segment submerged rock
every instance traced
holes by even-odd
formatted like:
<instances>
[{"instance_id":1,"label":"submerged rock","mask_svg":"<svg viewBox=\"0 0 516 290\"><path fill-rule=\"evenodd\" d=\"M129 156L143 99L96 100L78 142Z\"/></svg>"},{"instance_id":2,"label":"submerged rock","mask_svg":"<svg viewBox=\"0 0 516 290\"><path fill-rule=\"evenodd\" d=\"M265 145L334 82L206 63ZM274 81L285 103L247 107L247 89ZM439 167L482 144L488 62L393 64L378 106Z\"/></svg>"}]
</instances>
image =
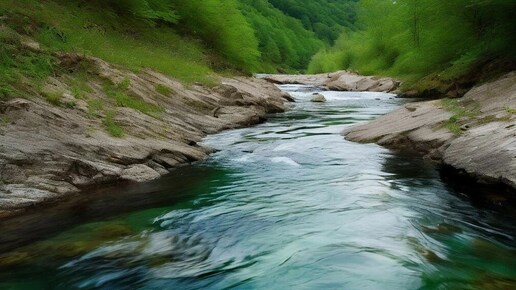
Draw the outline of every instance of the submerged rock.
<instances>
[{"instance_id":1,"label":"submerged rock","mask_svg":"<svg viewBox=\"0 0 516 290\"><path fill-rule=\"evenodd\" d=\"M323 95L316 93L317 94L313 94L310 100L312 102L325 102L327 101L325 97Z\"/></svg>"},{"instance_id":2,"label":"submerged rock","mask_svg":"<svg viewBox=\"0 0 516 290\"><path fill-rule=\"evenodd\" d=\"M95 231L94 235L95 237L100 239L101 240L109 240L113 239L127 236L133 234L133 231L129 225L125 224L113 223L115 224L109 224L102 226Z\"/></svg>"},{"instance_id":3,"label":"submerged rock","mask_svg":"<svg viewBox=\"0 0 516 290\"><path fill-rule=\"evenodd\" d=\"M423 231L426 233L437 234L452 235L450 234L462 233L462 229L458 227L449 224L443 223L439 223L436 228L432 227L423 227Z\"/></svg>"},{"instance_id":4,"label":"submerged rock","mask_svg":"<svg viewBox=\"0 0 516 290\"><path fill-rule=\"evenodd\" d=\"M290 95L289 93L285 92L282 93L282 98L289 102L295 102L295 98Z\"/></svg>"},{"instance_id":5,"label":"submerged rock","mask_svg":"<svg viewBox=\"0 0 516 290\"><path fill-rule=\"evenodd\" d=\"M12 252L0 255L0 269L5 268L9 268L21 265L29 261L31 258L29 254L25 252L21 252L15 251L17 252Z\"/></svg>"}]
</instances>

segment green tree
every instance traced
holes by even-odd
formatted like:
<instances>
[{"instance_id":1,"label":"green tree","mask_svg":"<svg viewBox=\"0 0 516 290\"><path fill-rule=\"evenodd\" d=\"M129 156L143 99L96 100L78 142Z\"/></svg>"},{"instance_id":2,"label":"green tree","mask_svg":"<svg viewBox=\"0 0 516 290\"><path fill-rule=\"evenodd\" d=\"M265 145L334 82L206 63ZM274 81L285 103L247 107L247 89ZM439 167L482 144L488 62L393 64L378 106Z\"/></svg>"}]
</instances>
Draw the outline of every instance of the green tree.
<instances>
[{"instance_id":1,"label":"green tree","mask_svg":"<svg viewBox=\"0 0 516 290\"><path fill-rule=\"evenodd\" d=\"M249 71L253 71L257 68L260 55L258 48L258 41L252 28L241 13L235 0L171 0L179 15L179 20L178 25L183 32L199 37L210 47L219 52L228 60L235 65L243 68Z\"/></svg>"},{"instance_id":2,"label":"green tree","mask_svg":"<svg viewBox=\"0 0 516 290\"><path fill-rule=\"evenodd\" d=\"M261 60L262 66L259 70L272 71L277 69L284 70L301 70L305 69L312 55L318 51L323 46L322 42L318 40L314 33L304 28L300 20L288 16L283 13L270 4L267 0L240 0L240 8L246 18L254 29L259 42L259 46L261 53Z\"/></svg>"},{"instance_id":3,"label":"green tree","mask_svg":"<svg viewBox=\"0 0 516 290\"><path fill-rule=\"evenodd\" d=\"M130 16L153 21L161 21L169 23L177 23L179 17L176 13L170 0L115 0L99 1L95 1L98 6L108 6L117 12L119 15Z\"/></svg>"},{"instance_id":4,"label":"green tree","mask_svg":"<svg viewBox=\"0 0 516 290\"><path fill-rule=\"evenodd\" d=\"M357 31L345 31L331 49L319 52L311 61L308 71L317 72L338 65L340 69L353 69L365 74L385 74L398 76L413 81L430 74L439 73L441 78L451 79L467 73L478 64L494 59L506 60L510 63L515 61L514 49L516 25L516 2L508 0L459 0L455 1L437 0L362 0L359 5L357 26L361 28ZM329 66L328 62L338 60L333 66Z\"/></svg>"}]
</instances>

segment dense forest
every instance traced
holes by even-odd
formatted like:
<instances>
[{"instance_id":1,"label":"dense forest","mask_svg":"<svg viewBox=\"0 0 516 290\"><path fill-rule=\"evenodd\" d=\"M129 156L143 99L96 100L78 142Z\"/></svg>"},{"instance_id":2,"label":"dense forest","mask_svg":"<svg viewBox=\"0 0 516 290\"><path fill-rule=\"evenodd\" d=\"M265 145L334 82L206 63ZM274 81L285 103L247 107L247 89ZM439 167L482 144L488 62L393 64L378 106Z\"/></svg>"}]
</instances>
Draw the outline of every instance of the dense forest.
<instances>
[{"instance_id":1,"label":"dense forest","mask_svg":"<svg viewBox=\"0 0 516 290\"><path fill-rule=\"evenodd\" d=\"M276 9L266 0L240 0L242 11L248 21L255 30L255 34L259 41L259 50L261 54L262 71L274 71L274 69L279 67L285 70L293 69L302 70L307 66L311 56L323 47L323 43L317 39L313 32L304 28L300 21L287 16L280 11Z\"/></svg>"},{"instance_id":2,"label":"dense forest","mask_svg":"<svg viewBox=\"0 0 516 290\"><path fill-rule=\"evenodd\" d=\"M358 0L313 0L309 1L303 0L268 0L272 5L280 10L287 15L300 20L305 28L314 32L318 38L328 43L332 44L345 29L355 29L356 13L356 8Z\"/></svg>"},{"instance_id":3,"label":"dense forest","mask_svg":"<svg viewBox=\"0 0 516 290\"><path fill-rule=\"evenodd\" d=\"M255 72L327 72L342 69L353 70L363 74L387 75L396 76L410 84L426 76L438 73L441 79L454 79L490 62L497 60L503 64L495 67L512 67L514 62L513 52L516 2L509 0L465 0L455 1L433 0L309 0L48 0L2 0L0 4L0 82L3 96L17 89L14 85L21 76L40 79L52 72L52 52L61 51L85 53L132 69L151 68L188 82L198 81L209 83L210 75L216 72L250 73ZM20 39L16 40L15 33L33 38L43 46L43 55L34 56L34 52L20 51Z\"/></svg>"},{"instance_id":4,"label":"dense forest","mask_svg":"<svg viewBox=\"0 0 516 290\"><path fill-rule=\"evenodd\" d=\"M324 72L345 69L355 70L363 74L376 74L397 76L411 84L430 74L432 80L449 81L471 73L488 63L496 63L496 67L503 70L514 66L515 56L514 51L516 24L516 2L511 0L465 0L455 1L433 0L403 0L393 1L371 0L361 0L358 9L358 25L360 29L356 31L347 31L341 34L335 45L329 49L324 49L314 56L308 68L309 72Z\"/></svg>"},{"instance_id":5,"label":"dense forest","mask_svg":"<svg viewBox=\"0 0 516 290\"><path fill-rule=\"evenodd\" d=\"M236 71L247 73L254 72L300 72L306 69L311 58L317 51L329 46L345 27L353 27L355 14L353 6L356 1L296 1L238 0L86 0L28 0L22 1L6 0L0 2L0 37L2 41L0 48L0 70L3 95L16 90L13 86L22 76L40 79L52 72L52 52L58 51L79 52L102 58L107 61L134 69L149 67L188 82L193 81L209 82L209 77L213 72ZM20 41L16 39L15 34L27 36L39 42L44 49L45 55L35 56L34 52L20 51Z\"/></svg>"}]
</instances>

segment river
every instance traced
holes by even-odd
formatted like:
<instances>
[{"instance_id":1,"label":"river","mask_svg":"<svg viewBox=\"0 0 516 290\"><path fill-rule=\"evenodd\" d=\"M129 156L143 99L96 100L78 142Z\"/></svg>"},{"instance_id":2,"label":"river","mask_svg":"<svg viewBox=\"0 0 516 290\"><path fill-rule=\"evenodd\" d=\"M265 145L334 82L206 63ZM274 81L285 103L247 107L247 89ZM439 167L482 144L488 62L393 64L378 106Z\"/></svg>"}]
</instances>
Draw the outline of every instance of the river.
<instances>
[{"instance_id":1,"label":"river","mask_svg":"<svg viewBox=\"0 0 516 290\"><path fill-rule=\"evenodd\" d=\"M223 132L206 138L203 144L218 149L208 160L177 170L169 176L148 184L105 188L74 205L46 209L37 215L16 219L8 225L1 225L3 254L0 258L0 289L382 289L516 289L516 225L512 216L486 208L472 206L468 198L442 182L435 167L419 157L393 152L373 144L359 144L345 141L339 133L347 126L374 118L394 109L406 100L395 99L393 95L380 93L322 92L329 102L312 104L309 100L314 88L298 85L286 85L281 88L290 92L298 101L288 112L272 116L267 123L254 127Z\"/></svg>"}]
</instances>

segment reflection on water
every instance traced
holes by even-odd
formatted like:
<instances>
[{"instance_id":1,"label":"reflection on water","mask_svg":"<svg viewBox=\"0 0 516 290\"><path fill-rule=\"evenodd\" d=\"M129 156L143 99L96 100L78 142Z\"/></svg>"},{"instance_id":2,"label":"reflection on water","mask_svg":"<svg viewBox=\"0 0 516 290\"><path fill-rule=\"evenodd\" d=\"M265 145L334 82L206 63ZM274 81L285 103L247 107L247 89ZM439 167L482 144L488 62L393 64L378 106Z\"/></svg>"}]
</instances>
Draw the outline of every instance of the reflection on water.
<instances>
[{"instance_id":1,"label":"reflection on water","mask_svg":"<svg viewBox=\"0 0 516 290\"><path fill-rule=\"evenodd\" d=\"M161 179L143 184L127 184L107 186L80 196L74 196L71 200L62 202L55 206L37 210L16 218L0 222L1 233L0 238L0 253L43 238L53 235L56 229L62 231L81 223L102 220L124 213L165 204L173 204L195 196L201 192L206 191L210 180L215 179L222 173L221 169L205 167L201 168L185 167Z\"/></svg>"},{"instance_id":2,"label":"reflection on water","mask_svg":"<svg viewBox=\"0 0 516 290\"><path fill-rule=\"evenodd\" d=\"M204 143L221 150L205 162L179 170L168 178L138 188L104 189L101 201L95 195L79 210L65 206L38 216L39 222L32 228L52 232L45 224L67 217L66 231L5 253L0 259L0 288L13 289L344 289L514 289L516 285L516 227L511 218L486 209L475 208L443 184L433 166L418 158L397 154L372 144L365 145L344 141L339 133L350 124L370 119L395 108L401 101L387 94L322 92L329 102L317 105L308 101L313 90L300 86L288 86L299 101L291 111L272 117L270 121L257 127L230 131L209 137ZM18 242L13 224L1 227L10 230L9 250Z\"/></svg>"}]
</instances>

